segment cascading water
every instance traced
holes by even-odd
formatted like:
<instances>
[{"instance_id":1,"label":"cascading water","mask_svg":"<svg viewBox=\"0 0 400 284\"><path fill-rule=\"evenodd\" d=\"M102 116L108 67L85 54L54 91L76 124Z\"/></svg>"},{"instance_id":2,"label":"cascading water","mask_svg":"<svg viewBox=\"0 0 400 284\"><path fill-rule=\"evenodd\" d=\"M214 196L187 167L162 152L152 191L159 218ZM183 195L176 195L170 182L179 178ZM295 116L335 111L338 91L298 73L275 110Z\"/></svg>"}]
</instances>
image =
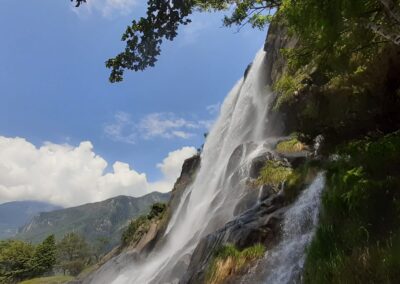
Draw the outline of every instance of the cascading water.
<instances>
[{"instance_id":1,"label":"cascading water","mask_svg":"<svg viewBox=\"0 0 400 284\"><path fill-rule=\"evenodd\" d=\"M299 198L285 214L283 229L283 238L280 244L274 249L266 254L268 273L265 283L281 284L294 283L301 283L301 276L305 260L305 250L307 246L311 241L315 231L318 221L321 198L321 194L325 184L325 177L321 172L308 188L301 194Z\"/></svg>"},{"instance_id":2,"label":"cascading water","mask_svg":"<svg viewBox=\"0 0 400 284\"><path fill-rule=\"evenodd\" d=\"M272 97L272 93L266 84L265 63L265 51L259 51L247 76L238 82L225 100L219 117L209 134L203 150L201 167L193 184L186 189L182 196L180 203L171 219L165 234L163 245L149 255L143 260L118 265L118 261L110 268L100 272L92 279L92 283L116 284L137 283L175 283L179 281L186 269L192 253L201 238L221 227L233 218L235 206L244 192L244 182L248 175L249 161L255 156L266 150L264 141L268 137L265 128L269 103ZM244 148L240 158L236 158L233 166L230 158L237 146L243 144Z\"/></svg>"},{"instance_id":3,"label":"cascading water","mask_svg":"<svg viewBox=\"0 0 400 284\"><path fill-rule=\"evenodd\" d=\"M258 271L256 275L248 275L242 283L260 283L277 284L302 283L302 273L305 260L305 250L313 238L318 221L321 198L321 194L325 185L325 178L323 173L319 173L310 186L304 190L295 203L285 212L282 230L282 240L276 247L266 253L264 259L259 262L257 266L262 272Z\"/></svg>"}]
</instances>

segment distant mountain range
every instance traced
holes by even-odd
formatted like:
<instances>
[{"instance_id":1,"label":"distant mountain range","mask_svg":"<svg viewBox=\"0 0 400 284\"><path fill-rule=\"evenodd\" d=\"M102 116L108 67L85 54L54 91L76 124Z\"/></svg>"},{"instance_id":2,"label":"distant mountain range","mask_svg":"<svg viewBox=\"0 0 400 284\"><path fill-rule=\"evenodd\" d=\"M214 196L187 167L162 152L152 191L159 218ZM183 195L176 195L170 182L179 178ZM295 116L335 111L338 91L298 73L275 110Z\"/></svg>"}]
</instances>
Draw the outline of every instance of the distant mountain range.
<instances>
[{"instance_id":1,"label":"distant mountain range","mask_svg":"<svg viewBox=\"0 0 400 284\"><path fill-rule=\"evenodd\" d=\"M125 196L120 196L100 202L87 204L75 207L40 213L32 218L30 222L26 223L19 231L15 238L36 243L41 241L50 234L55 234L56 238L60 239L67 233L72 231L81 234L91 243L95 242L98 238L106 238L110 241L109 248L113 247L119 242L122 231L128 224L130 220L141 215L149 212L151 205L157 202L168 202L170 194L166 193L153 192L144 196L138 198Z\"/></svg>"},{"instance_id":2,"label":"distant mountain range","mask_svg":"<svg viewBox=\"0 0 400 284\"><path fill-rule=\"evenodd\" d=\"M40 212L46 212L61 209L62 207L43 202L33 201L14 201L16 202L11 202L0 204L0 239L5 239L13 237L17 234L18 228L24 225L31 220L34 216Z\"/></svg>"}]
</instances>

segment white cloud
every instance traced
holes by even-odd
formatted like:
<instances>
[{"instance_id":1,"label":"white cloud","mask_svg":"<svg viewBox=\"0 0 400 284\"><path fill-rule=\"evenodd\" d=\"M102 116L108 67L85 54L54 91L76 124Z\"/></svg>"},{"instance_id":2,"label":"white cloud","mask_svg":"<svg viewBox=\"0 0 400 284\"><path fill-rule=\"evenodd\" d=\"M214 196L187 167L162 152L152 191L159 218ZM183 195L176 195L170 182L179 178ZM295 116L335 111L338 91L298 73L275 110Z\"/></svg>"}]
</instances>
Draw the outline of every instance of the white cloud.
<instances>
[{"instance_id":1,"label":"white cloud","mask_svg":"<svg viewBox=\"0 0 400 284\"><path fill-rule=\"evenodd\" d=\"M209 113L209 114L214 115L219 114L221 106L221 103L218 102L218 103L211 105L207 106L206 109Z\"/></svg>"},{"instance_id":2,"label":"white cloud","mask_svg":"<svg viewBox=\"0 0 400 284\"><path fill-rule=\"evenodd\" d=\"M162 163L157 164L157 168L159 168L163 174L164 178L162 181L159 181L152 184L152 188L162 192L167 192L171 190L171 184L173 184L179 176L180 174L183 161L190 157L191 157L197 153L197 150L193 147L184 147L180 149L169 153L167 157L163 161Z\"/></svg>"},{"instance_id":3,"label":"white cloud","mask_svg":"<svg viewBox=\"0 0 400 284\"><path fill-rule=\"evenodd\" d=\"M134 144L136 139L136 134L134 130L134 124L131 120L130 115L124 112L117 112L114 116L114 122L106 125L104 128L104 133L110 138L114 141L126 143L130 144Z\"/></svg>"},{"instance_id":4,"label":"white cloud","mask_svg":"<svg viewBox=\"0 0 400 284\"><path fill-rule=\"evenodd\" d=\"M163 174L163 178L156 182L149 182L145 173L140 173L131 168L128 164L116 161L113 165L113 171L106 174L107 162L93 151L93 145L88 140L75 147L67 144L55 144L47 142L39 148L22 138L9 138L0 136L0 203L16 200L39 200L67 206L103 200L118 195L140 196L155 190L167 192L172 189L173 184L180 171L183 161L193 155L196 151L194 147L185 147L179 150L169 153L167 158L157 166Z\"/></svg>"},{"instance_id":5,"label":"white cloud","mask_svg":"<svg viewBox=\"0 0 400 284\"><path fill-rule=\"evenodd\" d=\"M114 141L133 144L138 139L143 139L148 140L157 138L172 139L174 138L187 139L191 138L196 135L194 131L202 129L208 129L210 122L206 120L193 121L178 116L172 113L152 113L145 116L139 121L135 122L131 119L130 115L124 112L117 112L114 117L114 121L105 125L104 130L105 135Z\"/></svg>"},{"instance_id":6,"label":"white cloud","mask_svg":"<svg viewBox=\"0 0 400 284\"><path fill-rule=\"evenodd\" d=\"M83 16L90 15L94 13L100 13L104 17L109 18L115 15L127 15L132 13L134 8L139 4L137 0L89 0L84 4L83 4L78 8L73 7L73 11L79 15L79 16Z\"/></svg>"},{"instance_id":7,"label":"white cloud","mask_svg":"<svg viewBox=\"0 0 400 284\"><path fill-rule=\"evenodd\" d=\"M195 122L189 121L185 119L178 117L172 113L154 113L146 116L139 122L138 128L140 132L145 139L149 139L157 137L167 138L170 139L175 137L187 139L195 134L188 131L201 127Z\"/></svg>"}]
</instances>

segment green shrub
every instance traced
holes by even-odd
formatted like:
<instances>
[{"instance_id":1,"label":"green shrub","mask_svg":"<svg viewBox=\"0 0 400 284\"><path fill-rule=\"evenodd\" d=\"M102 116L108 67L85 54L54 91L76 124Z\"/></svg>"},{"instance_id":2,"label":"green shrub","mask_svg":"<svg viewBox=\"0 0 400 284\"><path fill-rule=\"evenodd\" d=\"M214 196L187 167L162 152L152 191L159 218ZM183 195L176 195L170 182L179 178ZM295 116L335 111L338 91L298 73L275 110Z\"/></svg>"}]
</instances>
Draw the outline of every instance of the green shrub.
<instances>
[{"instance_id":1,"label":"green shrub","mask_svg":"<svg viewBox=\"0 0 400 284\"><path fill-rule=\"evenodd\" d=\"M308 161L303 164L292 170L292 173L286 178L285 185L283 189L286 202L290 203L294 200L303 189L312 182L317 174L320 170L319 166L320 166L318 161Z\"/></svg>"},{"instance_id":2,"label":"green shrub","mask_svg":"<svg viewBox=\"0 0 400 284\"><path fill-rule=\"evenodd\" d=\"M295 136L291 138L290 139L279 142L276 146L276 151L282 153L293 153L302 151L307 149L306 145L299 141L298 138Z\"/></svg>"},{"instance_id":3,"label":"green shrub","mask_svg":"<svg viewBox=\"0 0 400 284\"><path fill-rule=\"evenodd\" d=\"M400 164L400 131L375 140L369 139L351 142L339 148L340 159L332 162L327 168L327 187L323 195L321 220L314 239L308 249L304 275L305 283L400 283L400 231L400 178L398 172Z\"/></svg>"},{"instance_id":4,"label":"green shrub","mask_svg":"<svg viewBox=\"0 0 400 284\"><path fill-rule=\"evenodd\" d=\"M279 189L290 176L293 172L292 168L285 166L282 162L273 160L269 160L260 172L260 176L257 181L258 186L259 185L266 185L264 184L271 185L277 192Z\"/></svg>"},{"instance_id":5,"label":"green shrub","mask_svg":"<svg viewBox=\"0 0 400 284\"><path fill-rule=\"evenodd\" d=\"M252 261L259 259L263 257L265 253L265 246L261 244L256 244L241 251L238 250L233 244L228 244L223 246L216 250L207 270L206 275L206 283L211 284L215 284L222 283L230 276L239 272L243 269L247 267Z\"/></svg>"},{"instance_id":6,"label":"green shrub","mask_svg":"<svg viewBox=\"0 0 400 284\"><path fill-rule=\"evenodd\" d=\"M129 244L138 242L148 231L151 225L154 221L161 220L164 216L167 208L166 204L162 203L156 203L152 205L150 212L146 215L143 215L131 221L127 228L123 232L121 237L121 241L122 247L128 246Z\"/></svg>"},{"instance_id":7,"label":"green shrub","mask_svg":"<svg viewBox=\"0 0 400 284\"><path fill-rule=\"evenodd\" d=\"M0 241L0 283L11 283L32 277L35 275L34 270L32 266L32 258L33 258L35 249L33 245L26 243L22 241L12 240L6 241Z\"/></svg>"},{"instance_id":8,"label":"green shrub","mask_svg":"<svg viewBox=\"0 0 400 284\"><path fill-rule=\"evenodd\" d=\"M147 216L148 219L150 220L156 218L158 218L164 214L166 210L166 206L167 207L165 203L156 203L152 205L150 213Z\"/></svg>"}]
</instances>

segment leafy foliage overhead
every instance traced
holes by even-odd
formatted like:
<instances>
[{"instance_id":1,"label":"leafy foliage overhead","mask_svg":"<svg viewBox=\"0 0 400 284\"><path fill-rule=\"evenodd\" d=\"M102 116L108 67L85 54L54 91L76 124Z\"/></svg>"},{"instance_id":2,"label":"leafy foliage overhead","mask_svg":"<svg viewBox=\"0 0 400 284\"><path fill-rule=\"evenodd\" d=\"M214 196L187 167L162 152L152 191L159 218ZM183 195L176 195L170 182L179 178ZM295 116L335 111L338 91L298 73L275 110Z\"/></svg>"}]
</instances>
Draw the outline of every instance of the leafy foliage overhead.
<instances>
[{"instance_id":1,"label":"leafy foliage overhead","mask_svg":"<svg viewBox=\"0 0 400 284\"><path fill-rule=\"evenodd\" d=\"M82 3L86 3L86 0L71 0L69 1L74 2L76 7L79 7Z\"/></svg>"},{"instance_id":2,"label":"leafy foliage overhead","mask_svg":"<svg viewBox=\"0 0 400 284\"><path fill-rule=\"evenodd\" d=\"M125 49L115 57L106 61L106 66L111 69L110 82L119 82L123 80L124 71L128 70L141 71L149 67L153 67L157 61L157 57L161 54L161 45L164 40L172 41L178 34L178 30L181 25L186 25L191 22L190 15L196 11L219 11L228 9L234 7L232 14L225 17L224 22L226 26L247 24L248 23L255 27L262 28L269 18L264 13L270 14L272 8L277 8L282 1L278 0L173 0L148 0L146 16L132 22L123 34L121 40L126 43ZM76 0L76 5L78 6L86 0Z\"/></svg>"},{"instance_id":3,"label":"leafy foliage overhead","mask_svg":"<svg viewBox=\"0 0 400 284\"><path fill-rule=\"evenodd\" d=\"M122 81L125 70L141 71L149 67L154 66L161 51L161 45L164 40L172 41L177 35L180 26L191 23L190 15L196 11L230 11L229 15L225 16L223 22L225 26L237 25L240 29L243 25L249 24L254 28L262 28L274 18L286 24L290 31L299 37L303 47L290 55L296 67L306 65L311 59L316 58L321 62L327 62L333 70L348 67L352 52L367 49L364 55L368 56L367 52L373 53L377 51L370 48L382 43L389 42L400 45L400 10L399 1L395 0L249 0L148 0L146 15L137 20L133 20L121 37L126 45L124 50L115 57L106 61L106 66L111 69L110 82L117 82ZM78 6L87 0L72 0ZM344 60L345 64L340 65Z\"/></svg>"},{"instance_id":4,"label":"leafy foliage overhead","mask_svg":"<svg viewBox=\"0 0 400 284\"><path fill-rule=\"evenodd\" d=\"M324 66L334 71L343 71L353 67L355 70L359 66L351 66L353 61L367 61L377 53L377 49L380 45L388 43L400 44L400 22L399 3L391 0L308 0L302 1L284 0L276 17L289 27L290 32L300 38L301 46L287 55L292 59L292 68L297 69L311 62L316 62L320 67Z\"/></svg>"}]
</instances>

